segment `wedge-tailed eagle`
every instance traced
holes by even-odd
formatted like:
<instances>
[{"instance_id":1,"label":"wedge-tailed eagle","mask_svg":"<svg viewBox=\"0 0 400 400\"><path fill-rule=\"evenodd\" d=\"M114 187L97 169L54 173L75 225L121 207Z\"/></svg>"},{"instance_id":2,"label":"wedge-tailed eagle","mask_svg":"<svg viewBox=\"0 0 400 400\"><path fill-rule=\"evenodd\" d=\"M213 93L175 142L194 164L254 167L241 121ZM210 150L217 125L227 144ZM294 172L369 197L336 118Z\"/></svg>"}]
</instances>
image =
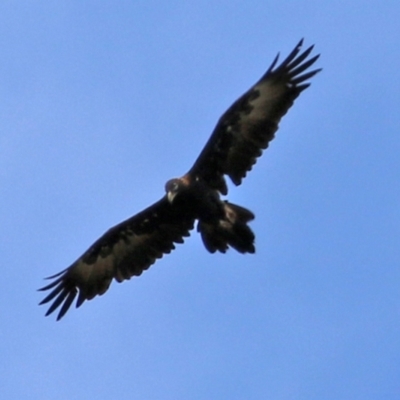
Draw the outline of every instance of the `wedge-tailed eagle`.
<instances>
[{"instance_id":1,"label":"wedge-tailed eagle","mask_svg":"<svg viewBox=\"0 0 400 400\"><path fill-rule=\"evenodd\" d=\"M38 290L51 291L40 304L52 303L45 316L60 308L57 319L62 319L77 295L76 307L81 306L83 302L105 293L114 279L119 282L138 276L165 254L170 253L177 243L182 243L197 222L197 229L207 250L212 253L218 251L224 253L230 246L241 253L255 253L254 241L255 236L247 223L254 218L254 214L245 208L221 199L221 195L227 195L226 174L237 187L275 136L280 120L303 90L310 86L308 80L321 70L309 70L320 55L310 57L313 45L301 53L302 39L284 61L277 67L279 53L269 68L259 81L243 95L222 115L206 145L189 171L180 178L169 180L165 186L165 194L159 201L132 217L110 229L101 237L76 261L68 268L48 278L53 280L50 284Z\"/></svg>"}]
</instances>

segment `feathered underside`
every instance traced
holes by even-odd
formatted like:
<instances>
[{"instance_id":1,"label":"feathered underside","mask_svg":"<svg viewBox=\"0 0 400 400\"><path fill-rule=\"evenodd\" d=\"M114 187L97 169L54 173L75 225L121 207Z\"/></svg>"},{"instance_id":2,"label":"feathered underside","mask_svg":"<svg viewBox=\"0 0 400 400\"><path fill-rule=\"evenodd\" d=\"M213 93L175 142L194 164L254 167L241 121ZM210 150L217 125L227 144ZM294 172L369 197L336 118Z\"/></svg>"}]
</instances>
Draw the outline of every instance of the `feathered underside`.
<instances>
[{"instance_id":1,"label":"feathered underside","mask_svg":"<svg viewBox=\"0 0 400 400\"><path fill-rule=\"evenodd\" d=\"M57 317L58 321L67 311L78 294L76 305L78 308L82 303L106 292L114 278L118 282L129 279L133 276L138 276L152 265L156 260L169 253L175 248L175 243L183 243L183 238L189 236L189 232L194 226L194 217L183 214L169 204L164 197L158 202L135 216L119 224L108 231L89 248L78 260L65 270L47 279L55 279L48 285L38 290L44 291L52 289L51 293L39 304L44 304L54 300L45 316L61 307Z\"/></svg>"},{"instance_id":2,"label":"feathered underside","mask_svg":"<svg viewBox=\"0 0 400 400\"><path fill-rule=\"evenodd\" d=\"M308 58L313 49L313 45L301 53L302 39L295 48L283 62L275 68L278 61L278 55L262 78L248 91L237 100L222 116L218 122L209 140L188 174L202 177L209 185L223 194L227 194L227 186L223 175L228 175L235 185L240 185L247 172L251 170L257 159L268 146L278 128L279 122L303 90L311 85L307 81L321 70L306 71L318 60L319 55Z\"/></svg>"}]
</instances>

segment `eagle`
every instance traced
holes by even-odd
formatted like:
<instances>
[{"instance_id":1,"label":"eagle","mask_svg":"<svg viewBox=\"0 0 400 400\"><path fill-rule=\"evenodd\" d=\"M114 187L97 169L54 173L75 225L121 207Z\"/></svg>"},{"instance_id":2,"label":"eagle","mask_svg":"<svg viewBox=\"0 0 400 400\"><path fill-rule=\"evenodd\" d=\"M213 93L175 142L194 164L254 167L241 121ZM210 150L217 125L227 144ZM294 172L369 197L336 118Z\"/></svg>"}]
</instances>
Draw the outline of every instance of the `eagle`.
<instances>
[{"instance_id":1,"label":"eagle","mask_svg":"<svg viewBox=\"0 0 400 400\"><path fill-rule=\"evenodd\" d=\"M46 316L58 309L57 321L63 317L77 296L76 307L80 307L85 301L105 293L113 280L121 282L140 275L165 254L169 253L188 236L196 223L204 245L209 252L225 252L230 247L241 253L255 253L255 236L248 224L255 216L248 209L220 198L228 193L226 175L237 187L273 139L279 123L300 93L310 86L309 80L322 69L309 70L320 55L310 56L314 45L302 51L302 39L284 61L277 66L279 53L261 79L236 101L231 106L220 118L208 141L190 170L182 177L169 180L165 185L165 193L161 199L137 214L113 227L90 246L88 250L69 267L55 275L46 278L52 282L38 290L50 292L39 304L51 303Z\"/></svg>"}]
</instances>

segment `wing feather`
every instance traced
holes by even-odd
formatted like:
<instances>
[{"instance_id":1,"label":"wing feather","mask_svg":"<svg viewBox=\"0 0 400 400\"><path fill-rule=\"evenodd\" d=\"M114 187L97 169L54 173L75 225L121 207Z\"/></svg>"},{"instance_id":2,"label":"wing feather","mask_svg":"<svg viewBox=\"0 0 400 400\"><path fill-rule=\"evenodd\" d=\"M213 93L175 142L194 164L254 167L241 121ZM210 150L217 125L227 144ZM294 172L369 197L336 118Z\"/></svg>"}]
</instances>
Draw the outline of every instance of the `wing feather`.
<instances>
[{"instance_id":1,"label":"wing feather","mask_svg":"<svg viewBox=\"0 0 400 400\"><path fill-rule=\"evenodd\" d=\"M279 53L267 71L258 82L243 95L223 114L206 145L191 169L188 173L203 178L210 186L223 194L227 194L227 186L223 175L228 175L235 185L240 185L243 179L253 166L274 137L280 120L286 113L300 93L311 84L306 81L318 73L320 69L305 72L315 63L319 55L308 59L313 49L313 45L301 53L303 41L302 39L295 48L277 68Z\"/></svg>"},{"instance_id":2,"label":"wing feather","mask_svg":"<svg viewBox=\"0 0 400 400\"><path fill-rule=\"evenodd\" d=\"M77 308L85 301L106 293L113 279L119 282L129 279L133 276L138 276L164 254L170 253L175 247L174 243L183 243L184 237L189 236L189 231L193 228L194 218L190 215L186 215L171 205L165 197L135 216L117 225L109 230L88 249L81 257L68 268L61 272L48 278L55 280L39 290L43 291L52 290L39 304L52 303L45 316L50 314L61 307L56 320L61 319L68 310L78 293Z\"/></svg>"}]
</instances>

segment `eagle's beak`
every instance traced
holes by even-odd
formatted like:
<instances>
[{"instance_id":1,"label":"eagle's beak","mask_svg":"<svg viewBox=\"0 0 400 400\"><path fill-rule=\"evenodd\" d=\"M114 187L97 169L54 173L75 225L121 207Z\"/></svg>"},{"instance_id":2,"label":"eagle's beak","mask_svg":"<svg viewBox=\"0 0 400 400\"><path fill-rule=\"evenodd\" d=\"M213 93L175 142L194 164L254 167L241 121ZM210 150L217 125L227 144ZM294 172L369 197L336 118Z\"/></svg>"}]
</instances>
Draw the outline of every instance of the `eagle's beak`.
<instances>
[{"instance_id":1,"label":"eagle's beak","mask_svg":"<svg viewBox=\"0 0 400 400\"><path fill-rule=\"evenodd\" d=\"M168 192L167 193L167 198L170 204L172 204L175 197L177 193L175 192L170 191Z\"/></svg>"}]
</instances>

